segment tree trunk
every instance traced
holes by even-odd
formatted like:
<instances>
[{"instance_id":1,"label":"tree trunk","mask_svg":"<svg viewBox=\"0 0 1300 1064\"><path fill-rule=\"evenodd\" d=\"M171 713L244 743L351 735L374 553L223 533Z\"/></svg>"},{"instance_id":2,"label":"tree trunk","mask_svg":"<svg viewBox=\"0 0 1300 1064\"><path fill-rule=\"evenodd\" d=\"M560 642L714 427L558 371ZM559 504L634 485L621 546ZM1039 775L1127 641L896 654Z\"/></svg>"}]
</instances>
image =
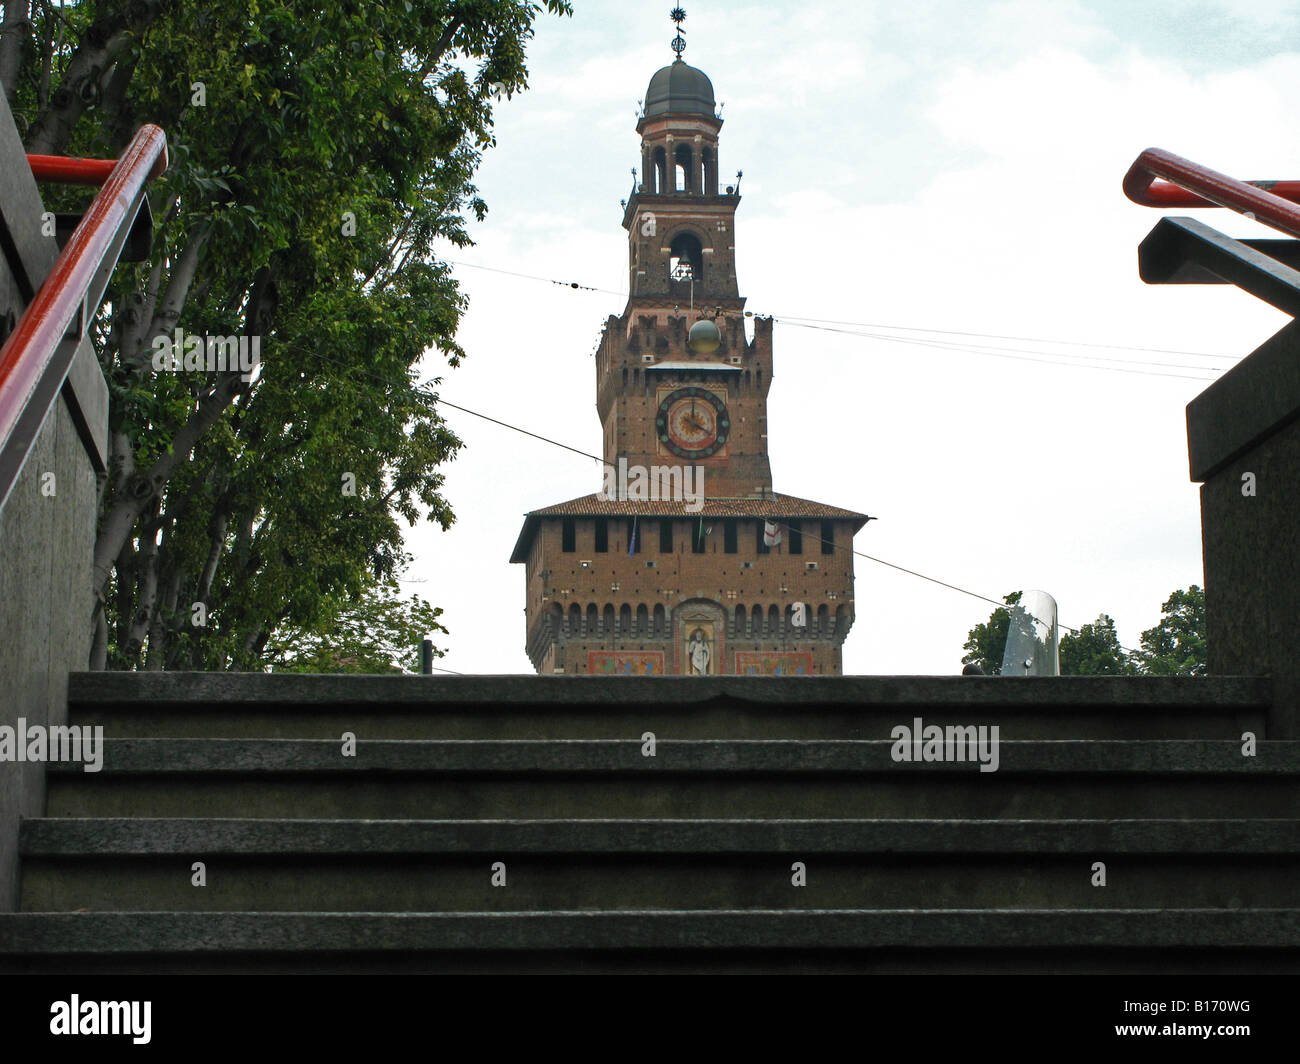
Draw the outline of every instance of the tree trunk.
<instances>
[{"instance_id":1,"label":"tree trunk","mask_svg":"<svg viewBox=\"0 0 1300 1064\"><path fill-rule=\"evenodd\" d=\"M98 104L102 90L102 79L131 41L172 4L175 0L138 0L134 3L99 5L96 19L85 31L77 48L68 62L60 85L35 119L28 131L27 150L32 153L63 154L77 121L88 107Z\"/></svg>"},{"instance_id":2,"label":"tree trunk","mask_svg":"<svg viewBox=\"0 0 1300 1064\"><path fill-rule=\"evenodd\" d=\"M4 21L0 31L0 85L3 89L11 111L15 108L18 81L31 28L30 17L30 4L25 0L17 0L17 2L6 2L4 6Z\"/></svg>"}]
</instances>

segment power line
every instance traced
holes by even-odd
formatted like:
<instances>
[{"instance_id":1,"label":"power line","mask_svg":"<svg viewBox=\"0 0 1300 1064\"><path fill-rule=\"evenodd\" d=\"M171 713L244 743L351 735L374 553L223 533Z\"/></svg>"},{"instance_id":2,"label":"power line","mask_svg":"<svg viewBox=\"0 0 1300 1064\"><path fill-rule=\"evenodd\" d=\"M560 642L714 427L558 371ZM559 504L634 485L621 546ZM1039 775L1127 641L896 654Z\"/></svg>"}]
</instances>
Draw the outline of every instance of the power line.
<instances>
[{"instance_id":1,"label":"power line","mask_svg":"<svg viewBox=\"0 0 1300 1064\"><path fill-rule=\"evenodd\" d=\"M471 263L460 260L445 259L448 264L461 266L527 279L541 281L572 289L589 291L613 295L626 298L628 293L598 288L580 284L576 282L567 282L538 275L534 275Z\"/></svg>"},{"instance_id":2,"label":"power line","mask_svg":"<svg viewBox=\"0 0 1300 1064\"><path fill-rule=\"evenodd\" d=\"M923 346L943 350L972 353L1023 361L1028 361L1060 367L1081 368L1143 375L1207 381L1214 381L1215 377L1197 376L1115 366L1103 366L1055 361L1050 358L1036 357L1024 352L1020 353L981 345L956 344L948 341L901 337L869 333L826 326L804 325L779 319L773 319L788 325L912 345ZM1144 360L1118 360L1095 356L1076 355L1061 353L1058 358L1090 358L1102 361L1136 361L1142 364L1175 365L1166 363L1149 363ZM1205 367L1180 365L1175 368L1200 369ZM1036 352L1041 355L1049 355L1049 352Z\"/></svg>"},{"instance_id":3,"label":"power line","mask_svg":"<svg viewBox=\"0 0 1300 1064\"><path fill-rule=\"evenodd\" d=\"M345 371L358 373L391 387L404 388L412 393L551 445L556 446L609 467L616 468L615 464L588 452L513 424L446 401L435 394L408 382L403 385L376 374L311 351L301 350L302 354L342 367ZM807 536L815 542L828 544L834 549L847 549L854 555L956 591L1000 608L1008 608L1006 603L959 586L856 550L850 546L846 548L833 540L817 536ZM750 520L759 520L754 515L728 507L720 499L713 502L728 511L730 515ZM1080 630L1057 621L1057 626L1077 635ZM1024 611L1035 622L1046 625L1046 621ZM782 522L771 521L789 531L791 526ZM1128 652L1136 653L1128 648L1120 647Z\"/></svg>"},{"instance_id":4,"label":"power line","mask_svg":"<svg viewBox=\"0 0 1300 1064\"><path fill-rule=\"evenodd\" d=\"M1056 358L1073 358L1166 366L1174 368L1200 369L1204 367L1154 362L1150 360L1102 359L1098 357L1045 351L1027 351L919 338L899 337L827 327L834 325L957 336L1112 350L1179 355L1190 357L1240 361L1229 356L1220 356L1207 353L1083 341L1072 341L871 323L850 322L797 316L772 314L773 320L792 327L816 329L941 349L967 351L971 353L1073 368L1097 369L1134 374L1210 381L1214 378L1119 367L1080 365L1076 362L1055 361ZM450 264L557 285L563 287L627 298L629 293L563 281L553 278L449 259ZM745 311L745 317L755 317L755 312Z\"/></svg>"},{"instance_id":5,"label":"power line","mask_svg":"<svg viewBox=\"0 0 1300 1064\"><path fill-rule=\"evenodd\" d=\"M871 328L881 328L905 331L976 337L984 339L997 339L1024 342L1134 351L1216 359L1228 357L1199 352L1091 342L1058 340L931 328L809 318L781 314L781 319L788 323L803 322Z\"/></svg>"}]
</instances>

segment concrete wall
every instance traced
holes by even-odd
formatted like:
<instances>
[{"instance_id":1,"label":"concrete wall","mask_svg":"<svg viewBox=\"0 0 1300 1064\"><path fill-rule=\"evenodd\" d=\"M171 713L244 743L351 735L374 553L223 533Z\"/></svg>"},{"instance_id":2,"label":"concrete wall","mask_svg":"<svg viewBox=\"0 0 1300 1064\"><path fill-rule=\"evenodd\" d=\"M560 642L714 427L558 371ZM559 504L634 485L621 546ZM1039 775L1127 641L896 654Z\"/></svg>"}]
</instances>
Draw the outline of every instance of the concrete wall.
<instances>
[{"instance_id":1,"label":"concrete wall","mask_svg":"<svg viewBox=\"0 0 1300 1064\"><path fill-rule=\"evenodd\" d=\"M83 340L61 390L50 407L0 515L0 726L15 726L19 719L44 726L66 720L67 672L87 668L91 635L91 566L98 507L99 472L104 469L107 438L108 391L91 346ZM0 322L11 328L57 259L56 240L41 233L42 201L24 159L23 147L4 99L0 98L0 250ZM13 910L17 900L17 830L20 817L42 815L45 801L44 765L0 761L0 911Z\"/></svg>"},{"instance_id":2,"label":"concrete wall","mask_svg":"<svg viewBox=\"0 0 1300 1064\"><path fill-rule=\"evenodd\" d=\"M91 632L91 565L96 523L98 480L70 412L68 399L61 395L45 424L0 515L0 725L16 726L18 718L43 726L67 722L67 673L87 667ZM19 818L44 815L44 765L0 761L0 911L12 911L17 899L17 831ZM90 362L103 394L102 410L106 411L107 391L97 365ZM77 358L80 363L89 353L84 349Z\"/></svg>"},{"instance_id":3,"label":"concrete wall","mask_svg":"<svg viewBox=\"0 0 1300 1064\"><path fill-rule=\"evenodd\" d=\"M1188 405L1188 423L1191 478L1204 483L1201 491L1209 666L1212 674L1272 677L1276 701L1271 738L1300 739L1300 321L1287 326Z\"/></svg>"}]
</instances>

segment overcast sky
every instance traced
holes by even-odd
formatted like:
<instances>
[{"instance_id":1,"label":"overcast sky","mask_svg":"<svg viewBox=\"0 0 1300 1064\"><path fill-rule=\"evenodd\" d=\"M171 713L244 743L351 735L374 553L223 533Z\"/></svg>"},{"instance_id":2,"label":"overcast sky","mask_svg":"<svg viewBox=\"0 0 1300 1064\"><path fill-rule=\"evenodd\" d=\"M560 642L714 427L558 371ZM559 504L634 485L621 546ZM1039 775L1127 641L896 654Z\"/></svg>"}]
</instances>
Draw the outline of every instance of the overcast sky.
<instances>
[{"instance_id":1,"label":"overcast sky","mask_svg":"<svg viewBox=\"0 0 1300 1064\"><path fill-rule=\"evenodd\" d=\"M1185 404L1289 319L1232 286L1145 286L1137 276L1136 247L1162 214L1124 199L1120 179L1141 149L1156 145L1241 178L1300 178L1293 105L1300 78L1300 4L1275 0L1165 0L858 3L745 4L688 2L686 60L708 74L723 105L719 155L723 181L744 170L736 229L738 283L751 311L777 317L768 431L775 490L877 516L853 541L856 550L990 597L1033 587L1055 595L1062 623L1077 626L1109 613L1132 648L1173 589L1203 583L1197 486L1188 481ZM623 312L628 250L620 212L640 159L635 113L652 73L672 60L669 3L575 0L573 19L540 18L529 52L530 90L497 107L498 146L486 154L478 182L491 213L470 228L477 245L449 259L608 290L596 293L459 265L456 271L471 302L459 336L470 357L453 371L432 351L423 365L447 400L598 455L601 448L592 353L605 316ZM441 667L462 672L526 673L523 567L507 563L526 511L600 489L598 463L450 409L444 413L467 447L444 471L457 522L448 533L424 523L407 534L414 561L406 587L444 608ZM955 674L969 627L988 618L991 605L857 557L856 622L843 649L845 673ZM782 317L865 323L858 331L959 344L959 351L801 327ZM906 328L1168 349L1216 358L910 332ZM1270 232L1224 211L1185 211L1236 237ZM1072 352L1072 367L1026 360ZM1207 378L1203 380L1104 370L1104 366Z\"/></svg>"}]
</instances>

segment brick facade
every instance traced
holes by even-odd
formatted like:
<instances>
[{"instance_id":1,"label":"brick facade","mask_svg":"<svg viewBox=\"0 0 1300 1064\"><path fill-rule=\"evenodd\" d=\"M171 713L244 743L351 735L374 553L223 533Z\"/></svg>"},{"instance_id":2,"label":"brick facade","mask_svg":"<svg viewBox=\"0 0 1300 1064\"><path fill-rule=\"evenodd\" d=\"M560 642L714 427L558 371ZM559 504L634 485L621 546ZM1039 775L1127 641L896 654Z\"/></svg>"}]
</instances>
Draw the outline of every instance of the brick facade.
<instances>
[{"instance_id":1,"label":"brick facade","mask_svg":"<svg viewBox=\"0 0 1300 1064\"><path fill-rule=\"evenodd\" d=\"M773 369L772 320L754 317L750 339L736 280L734 228L739 188L718 186L718 135L722 120L688 100L686 109L640 118L644 179L626 204L623 222L629 238L629 300L621 316L608 317L596 356L596 392L608 476L601 492L529 513L511 560L526 565L527 652L539 673L840 675L842 644L854 618L852 537L869 518L862 514L773 492L767 446L767 396ZM718 327L717 348L689 343L691 326L709 320ZM701 72L685 69L710 98L711 86Z\"/></svg>"}]
</instances>

